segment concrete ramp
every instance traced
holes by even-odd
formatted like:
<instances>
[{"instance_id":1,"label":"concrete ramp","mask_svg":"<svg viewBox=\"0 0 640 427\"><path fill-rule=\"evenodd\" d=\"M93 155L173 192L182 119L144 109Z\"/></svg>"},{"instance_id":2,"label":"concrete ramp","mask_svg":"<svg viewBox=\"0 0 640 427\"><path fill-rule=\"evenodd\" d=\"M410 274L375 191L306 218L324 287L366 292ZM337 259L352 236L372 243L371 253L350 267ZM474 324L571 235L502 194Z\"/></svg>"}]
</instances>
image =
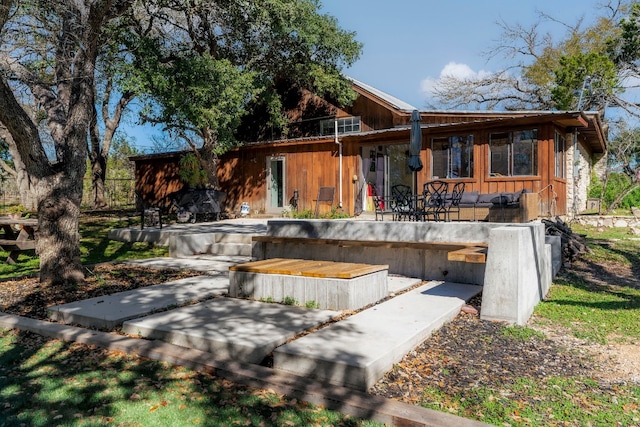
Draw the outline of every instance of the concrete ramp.
<instances>
[{"instance_id":1,"label":"concrete ramp","mask_svg":"<svg viewBox=\"0 0 640 427\"><path fill-rule=\"evenodd\" d=\"M305 308L278 304L221 297L201 303L125 322L123 328L125 333L166 341L173 344L213 353L218 358L232 359L252 363L259 363L278 346L304 331L332 320L340 312Z\"/></svg>"},{"instance_id":2,"label":"concrete ramp","mask_svg":"<svg viewBox=\"0 0 640 427\"><path fill-rule=\"evenodd\" d=\"M464 303L482 291L482 286L460 284L445 282L430 282L424 285L320 330L312 334L307 335L278 348L274 352L274 368L299 375L311 377L324 381L361 390L367 390L410 351L429 336L432 332L457 315Z\"/></svg>"}]
</instances>

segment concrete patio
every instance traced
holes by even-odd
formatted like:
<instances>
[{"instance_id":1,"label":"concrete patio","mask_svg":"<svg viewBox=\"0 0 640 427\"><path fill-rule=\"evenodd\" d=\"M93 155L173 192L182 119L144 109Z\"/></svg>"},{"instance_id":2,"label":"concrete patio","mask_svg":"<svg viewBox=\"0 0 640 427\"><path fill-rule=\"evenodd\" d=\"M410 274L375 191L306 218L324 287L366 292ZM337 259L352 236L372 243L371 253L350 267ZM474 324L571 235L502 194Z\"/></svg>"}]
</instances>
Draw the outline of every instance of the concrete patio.
<instances>
[{"instance_id":1,"label":"concrete patio","mask_svg":"<svg viewBox=\"0 0 640 427\"><path fill-rule=\"evenodd\" d=\"M217 275L205 275L66 304L49 308L50 317L56 321L106 329L116 329L120 326L129 335L161 340L177 345L207 352L222 360L234 360L259 364L274 351L274 369L364 391L370 387L407 353L443 324L457 316L465 302L482 291L479 286L434 281L421 284L419 279L394 276L388 277L388 294L393 297L340 321L334 321L343 314L337 311L308 308L226 297L229 281L221 272ZM135 261L136 265L162 267L162 257L143 261ZM180 262L187 268L191 259L167 259L173 267ZM196 300L203 302L176 307L180 304ZM409 292L403 291L418 286Z\"/></svg>"},{"instance_id":2,"label":"concrete patio","mask_svg":"<svg viewBox=\"0 0 640 427\"><path fill-rule=\"evenodd\" d=\"M273 362L276 369L365 391L407 353L443 324L456 316L467 300L483 292L481 315L484 319L524 324L537 303L543 298L558 267L559 243L544 236L544 224L449 223L381 222L362 220L260 220L244 219L197 224L179 224L157 229L131 229L113 230L110 237L120 240L152 241L169 246L171 257L133 261L136 265L196 269L207 273L210 290L202 292L201 303L146 316L157 308L152 304L140 304L138 316L120 316L126 332L211 352L225 358L231 358L257 363L273 353ZM270 259L278 257L389 265L387 293L395 298L381 301L344 320L334 322L341 312L273 304L227 297L229 290L229 267L257 259ZM447 260L446 251L413 248L413 242L453 242L458 241L489 245L486 263L475 264ZM300 237L314 239L362 239L407 242L406 248L391 250L375 246L368 248L346 245L332 246L300 243ZM279 243L286 242L287 236L295 236L295 244L269 246L252 240L253 235L276 236ZM170 285L158 293L174 293L174 299L156 298L159 304L172 305L181 304ZM69 307L56 307L58 319L71 318ZM96 301L79 302L90 312ZM401 292L422 282L421 286L407 293ZM129 300L116 296L116 306ZM106 316L95 311L103 318L92 322L105 322Z\"/></svg>"}]
</instances>

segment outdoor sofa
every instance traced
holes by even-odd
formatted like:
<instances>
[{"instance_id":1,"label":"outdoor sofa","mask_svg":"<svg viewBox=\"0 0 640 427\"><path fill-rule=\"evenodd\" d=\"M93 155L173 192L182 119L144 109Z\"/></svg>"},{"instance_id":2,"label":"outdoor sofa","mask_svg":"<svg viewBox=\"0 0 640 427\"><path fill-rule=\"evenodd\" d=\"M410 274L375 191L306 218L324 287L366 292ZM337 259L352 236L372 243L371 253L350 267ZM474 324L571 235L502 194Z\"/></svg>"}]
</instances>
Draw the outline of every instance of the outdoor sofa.
<instances>
[{"instance_id":1,"label":"outdoor sofa","mask_svg":"<svg viewBox=\"0 0 640 427\"><path fill-rule=\"evenodd\" d=\"M476 191L468 192L464 192L459 204L460 212L459 220L470 221L507 222L523 223L531 221L538 218L539 211L538 207L539 199L537 193L532 193L527 190L521 191L483 194ZM456 213L451 213L454 217Z\"/></svg>"}]
</instances>

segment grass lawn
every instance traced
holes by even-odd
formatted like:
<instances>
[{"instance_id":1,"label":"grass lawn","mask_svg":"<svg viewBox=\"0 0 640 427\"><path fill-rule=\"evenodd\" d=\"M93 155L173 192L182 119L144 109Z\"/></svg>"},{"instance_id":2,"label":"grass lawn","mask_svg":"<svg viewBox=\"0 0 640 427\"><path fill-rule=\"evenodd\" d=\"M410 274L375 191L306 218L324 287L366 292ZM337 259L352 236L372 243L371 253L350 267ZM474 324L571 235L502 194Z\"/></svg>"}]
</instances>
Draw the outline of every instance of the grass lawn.
<instances>
[{"instance_id":1,"label":"grass lawn","mask_svg":"<svg viewBox=\"0 0 640 427\"><path fill-rule=\"evenodd\" d=\"M141 259L168 255L168 248L142 242L120 242L107 239L108 231L112 229L139 225L140 217L136 216L129 218L115 216L111 217L105 216L81 215L80 223L81 243L81 260L83 265L90 265L108 261L113 261L131 259ZM0 279L19 276L27 276L36 274L39 268L39 258L31 251L20 253L17 264L11 265L0 261ZM6 259L8 252L0 251L0 259Z\"/></svg>"},{"instance_id":2,"label":"grass lawn","mask_svg":"<svg viewBox=\"0 0 640 427\"><path fill-rule=\"evenodd\" d=\"M326 410L267 391L240 386L214 376L171 365L74 343L70 343L12 330L0 330L0 426L181 426L185 425L226 426L375 426L380 424L355 419L341 413ZM83 216L81 220L81 251L83 264L88 265L108 261L154 257L167 255L167 248L141 243L124 243L106 239L109 229L133 225L127 220L101 217ZM38 257L21 254L17 265L0 264L0 278L37 274Z\"/></svg>"},{"instance_id":3,"label":"grass lawn","mask_svg":"<svg viewBox=\"0 0 640 427\"><path fill-rule=\"evenodd\" d=\"M0 329L0 426L236 426L374 426L380 424L354 419L342 414L288 399L271 391L238 386L226 380L172 365L73 343L47 339L34 334Z\"/></svg>"}]
</instances>

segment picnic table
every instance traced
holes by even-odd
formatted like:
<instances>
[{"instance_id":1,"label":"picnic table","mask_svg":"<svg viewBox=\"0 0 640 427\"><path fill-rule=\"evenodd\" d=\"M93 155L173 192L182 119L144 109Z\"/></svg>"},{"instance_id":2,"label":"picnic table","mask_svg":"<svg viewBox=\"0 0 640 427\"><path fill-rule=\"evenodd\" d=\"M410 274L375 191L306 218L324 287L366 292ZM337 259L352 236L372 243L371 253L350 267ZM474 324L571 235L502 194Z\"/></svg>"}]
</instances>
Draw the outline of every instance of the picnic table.
<instances>
[{"instance_id":1,"label":"picnic table","mask_svg":"<svg viewBox=\"0 0 640 427\"><path fill-rule=\"evenodd\" d=\"M35 231L38 225L38 220L29 218L12 218L7 216L5 217L0 217L0 226L5 233L0 240L0 248L1 250L10 252L6 262L13 265L22 251L29 250L35 250Z\"/></svg>"}]
</instances>

